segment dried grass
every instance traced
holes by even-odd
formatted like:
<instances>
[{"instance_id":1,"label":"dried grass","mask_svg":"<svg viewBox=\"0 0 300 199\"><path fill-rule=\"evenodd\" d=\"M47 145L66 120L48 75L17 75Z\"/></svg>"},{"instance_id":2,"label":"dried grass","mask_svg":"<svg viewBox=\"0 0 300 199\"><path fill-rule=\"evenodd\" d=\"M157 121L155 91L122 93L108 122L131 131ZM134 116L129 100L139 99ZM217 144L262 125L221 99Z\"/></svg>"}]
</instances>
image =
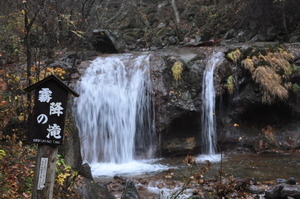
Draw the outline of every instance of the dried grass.
<instances>
[{"instance_id":1,"label":"dried grass","mask_svg":"<svg viewBox=\"0 0 300 199\"><path fill-rule=\"evenodd\" d=\"M261 59L268 63L276 72L279 72L282 68L284 71L283 77L285 78L289 78L287 77L292 74L292 67L289 61L294 58L293 57L291 54L285 51L280 51L278 52L268 52L265 56L260 54L259 57Z\"/></svg>"},{"instance_id":2,"label":"dried grass","mask_svg":"<svg viewBox=\"0 0 300 199\"><path fill-rule=\"evenodd\" d=\"M260 85L263 92L263 96L262 99L263 103L267 103L271 104L276 98L283 100L287 99L289 95L288 89L282 85L281 86L282 81L280 76L271 68L267 66L260 66L256 68L256 70L252 73L252 77L254 81Z\"/></svg>"},{"instance_id":3,"label":"dried grass","mask_svg":"<svg viewBox=\"0 0 300 199\"><path fill-rule=\"evenodd\" d=\"M248 57L241 62L241 63L244 68L248 70L252 73L253 73L255 69L253 60L250 58Z\"/></svg>"},{"instance_id":4,"label":"dried grass","mask_svg":"<svg viewBox=\"0 0 300 199\"><path fill-rule=\"evenodd\" d=\"M241 62L242 67L250 71L252 78L256 83L260 85L261 91L263 95L262 98L262 102L271 104L275 99L286 100L289 96L289 89L291 89L292 85L289 81L289 79L293 72L293 67L290 63L294 58L292 54L287 51L277 47L276 51L269 51L265 52L263 51L259 52L254 55L243 60Z\"/></svg>"}]
</instances>

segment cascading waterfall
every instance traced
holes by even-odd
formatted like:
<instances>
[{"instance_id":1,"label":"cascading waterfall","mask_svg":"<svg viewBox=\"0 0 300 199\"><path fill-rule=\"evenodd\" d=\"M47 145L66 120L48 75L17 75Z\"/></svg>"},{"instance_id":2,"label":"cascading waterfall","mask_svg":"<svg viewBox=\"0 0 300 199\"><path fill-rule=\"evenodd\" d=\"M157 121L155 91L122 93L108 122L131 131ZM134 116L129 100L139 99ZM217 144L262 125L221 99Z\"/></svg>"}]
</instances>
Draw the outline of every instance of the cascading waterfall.
<instances>
[{"instance_id":1,"label":"cascading waterfall","mask_svg":"<svg viewBox=\"0 0 300 199\"><path fill-rule=\"evenodd\" d=\"M75 102L76 121L79 131L81 143L81 150L83 161L90 164L102 162L119 164L132 161L138 156L145 155L142 157L150 156L153 150L154 138L154 132L153 111L151 103L151 88L149 66L149 55L142 55L136 56L129 53L124 55L112 55L108 57L100 57L94 60L86 71L85 75L81 79L78 85L78 91L81 95Z\"/></svg>"},{"instance_id":2,"label":"cascading waterfall","mask_svg":"<svg viewBox=\"0 0 300 199\"><path fill-rule=\"evenodd\" d=\"M217 66L222 63L222 62L224 58L224 54L221 52L217 52L219 53L214 53L209 59L203 76L203 80L202 99L203 102L202 107L202 152L203 154L212 155L216 154L217 149L216 144L217 139L216 136L216 128L215 105L215 99L214 76L214 71Z\"/></svg>"}]
</instances>

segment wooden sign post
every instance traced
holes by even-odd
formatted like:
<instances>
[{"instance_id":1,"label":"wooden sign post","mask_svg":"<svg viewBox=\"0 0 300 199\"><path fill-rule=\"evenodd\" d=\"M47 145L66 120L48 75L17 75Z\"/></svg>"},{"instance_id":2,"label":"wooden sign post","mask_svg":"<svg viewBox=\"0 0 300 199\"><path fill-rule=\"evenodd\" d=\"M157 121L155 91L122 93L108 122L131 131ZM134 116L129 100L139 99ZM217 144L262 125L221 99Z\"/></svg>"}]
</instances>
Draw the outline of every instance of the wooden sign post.
<instances>
[{"instance_id":1,"label":"wooden sign post","mask_svg":"<svg viewBox=\"0 0 300 199\"><path fill-rule=\"evenodd\" d=\"M79 96L77 93L68 87L59 79L56 76L52 75L23 90L27 92L35 90L35 96L33 114L33 118L30 125L30 129L28 138L30 142L39 144L36 165L35 169L34 186L32 194L33 199L53 199L53 190L55 178L56 160L59 145L63 144L64 132L64 127L67 108L68 94L70 93L77 97Z\"/></svg>"}]
</instances>

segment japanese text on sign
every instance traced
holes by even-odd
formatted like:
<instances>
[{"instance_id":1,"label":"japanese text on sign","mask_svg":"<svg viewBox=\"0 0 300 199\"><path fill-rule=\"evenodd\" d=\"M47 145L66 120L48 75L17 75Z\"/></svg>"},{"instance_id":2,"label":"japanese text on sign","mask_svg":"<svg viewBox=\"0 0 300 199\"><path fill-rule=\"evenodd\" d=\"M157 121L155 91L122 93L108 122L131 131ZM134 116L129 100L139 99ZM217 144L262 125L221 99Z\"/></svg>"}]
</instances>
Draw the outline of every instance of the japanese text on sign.
<instances>
[{"instance_id":1,"label":"japanese text on sign","mask_svg":"<svg viewBox=\"0 0 300 199\"><path fill-rule=\"evenodd\" d=\"M53 92L48 88L42 88L39 91L38 101L49 104L49 115L55 115L58 117L63 114L63 111L64 109L61 102L50 102L52 99L52 94ZM53 125L49 124L47 130L49 132L46 137L48 138L52 137L56 139L60 139L61 137L61 128L58 124L54 123ZM48 117L45 113L41 113L43 114L38 115L36 119L39 124L46 124L48 121Z\"/></svg>"}]
</instances>

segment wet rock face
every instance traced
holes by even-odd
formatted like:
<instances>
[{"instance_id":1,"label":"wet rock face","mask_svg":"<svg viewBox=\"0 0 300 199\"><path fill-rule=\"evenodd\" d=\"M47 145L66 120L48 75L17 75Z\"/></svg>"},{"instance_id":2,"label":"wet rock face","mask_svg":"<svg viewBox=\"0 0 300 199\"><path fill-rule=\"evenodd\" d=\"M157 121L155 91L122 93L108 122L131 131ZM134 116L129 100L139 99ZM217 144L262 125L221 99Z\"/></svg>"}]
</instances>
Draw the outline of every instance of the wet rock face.
<instances>
[{"instance_id":1,"label":"wet rock face","mask_svg":"<svg viewBox=\"0 0 300 199\"><path fill-rule=\"evenodd\" d=\"M218 145L221 150L247 151L251 151L255 152L273 149L290 150L299 148L300 144L299 139L299 133L300 126L297 122L299 118L299 103L292 92L287 100L277 100L270 104L262 103L262 94L259 86L253 80L248 72L244 70L239 66L231 63L226 60L216 69L214 77L216 93L216 112L218 141ZM157 57L158 61L152 69L153 88L155 96L156 131L160 137L161 145L161 152L163 156L185 155L200 152L201 138L201 107L202 101L201 97L203 73L206 65L205 56L201 56L200 51L196 52L197 55L190 59L183 59L189 56L183 52L174 51L161 57ZM172 73L172 67L179 61L183 63L183 69L180 75L180 79L175 79ZM229 94L226 87L228 76L232 73L235 81L234 94ZM296 73L293 77L293 83L299 83ZM296 56L295 60L299 60Z\"/></svg>"},{"instance_id":2,"label":"wet rock face","mask_svg":"<svg viewBox=\"0 0 300 199\"><path fill-rule=\"evenodd\" d=\"M155 99L154 103L155 107L156 131L160 138L161 146L160 146L162 155L166 156L183 155L190 153L194 153L199 147L199 142L198 144L200 130L201 114L200 110L201 104L201 82L202 76L205 66L204 62L205 56L201 55L201 53L181 50L176 50L172 52L162 53L160 57L152 58L154 68L151 67L153 91L155 95ZM180 73L176 76L174 68L178 66L175 64L179 64L182 68Z\"/></svg>"},{"instance_id":3,"label":"wet rock face","mask_svg":"<svg viewBox=\"0 0 300 199\"><path fill-rule=\"evenodd\" d=\"M241 66L233 64L228 68L225 63L225 67L219 67L218 74L220 74L221 79L217 96L218 109L217 112L220 117L217 118L218 126L218 137L223 140L219 144L223 150L227 150L231 149L235 150L238 148L243 150L260 151L274 149L290 150L299 148L299 132L300 125L296 123L299 119L299 105L297 97L299 94L290 89L288 99L284 100L276 99L270 104L262 102L262 91L260 85L254 82L249 72L243 69ZM225 85L230 73L234 78L234 93L230 95ZM299 84L298 75L296 71L289 80L294 84ZM294 54L294 64L298 60L299 54L295 53L295 49L289 48L290 52Z\"/></svg>"},{"instance_id":4,"label":"wet rock face","mask_svg":"<svg viewBox=\"0 0 300 199\"><path fill-rule=\"evenodd\" d=\"M221 150L248 151L253 151L257 152L276 148L285 150L290 149L296 149L300 147L300 139L299 135L300 127L299 123L300 113L300 103L298 94L292 94L288 100L274 103L270 105L261 103L261 94L259 86L254 83L249 73L240 67L225 60L222 65L216 69L214 77L216 93L216 108L217 124L218 144ZM203 75L206 65L206 58L214 51L227 51L222 48L172 48L157 51L150 56L153 104L155 111L155 127L159 142L158 147L158 155L171 156L191 154L199 154L201 140L200 136L201 132L202 94L202 83ZM90 62L83 57L81 64L76 66L73 74L71 83L74 87L76 82L81 75L83 75ZM227 79L232 74L235 80L235 94L229 94L226 87ZM289 48L295 56L295 65L299 66L300 55L297 47ZM293 75L292 80L300 84L300 70ZM95 55L93 52L90 57Z\"/></svg>"}]
</instances>

